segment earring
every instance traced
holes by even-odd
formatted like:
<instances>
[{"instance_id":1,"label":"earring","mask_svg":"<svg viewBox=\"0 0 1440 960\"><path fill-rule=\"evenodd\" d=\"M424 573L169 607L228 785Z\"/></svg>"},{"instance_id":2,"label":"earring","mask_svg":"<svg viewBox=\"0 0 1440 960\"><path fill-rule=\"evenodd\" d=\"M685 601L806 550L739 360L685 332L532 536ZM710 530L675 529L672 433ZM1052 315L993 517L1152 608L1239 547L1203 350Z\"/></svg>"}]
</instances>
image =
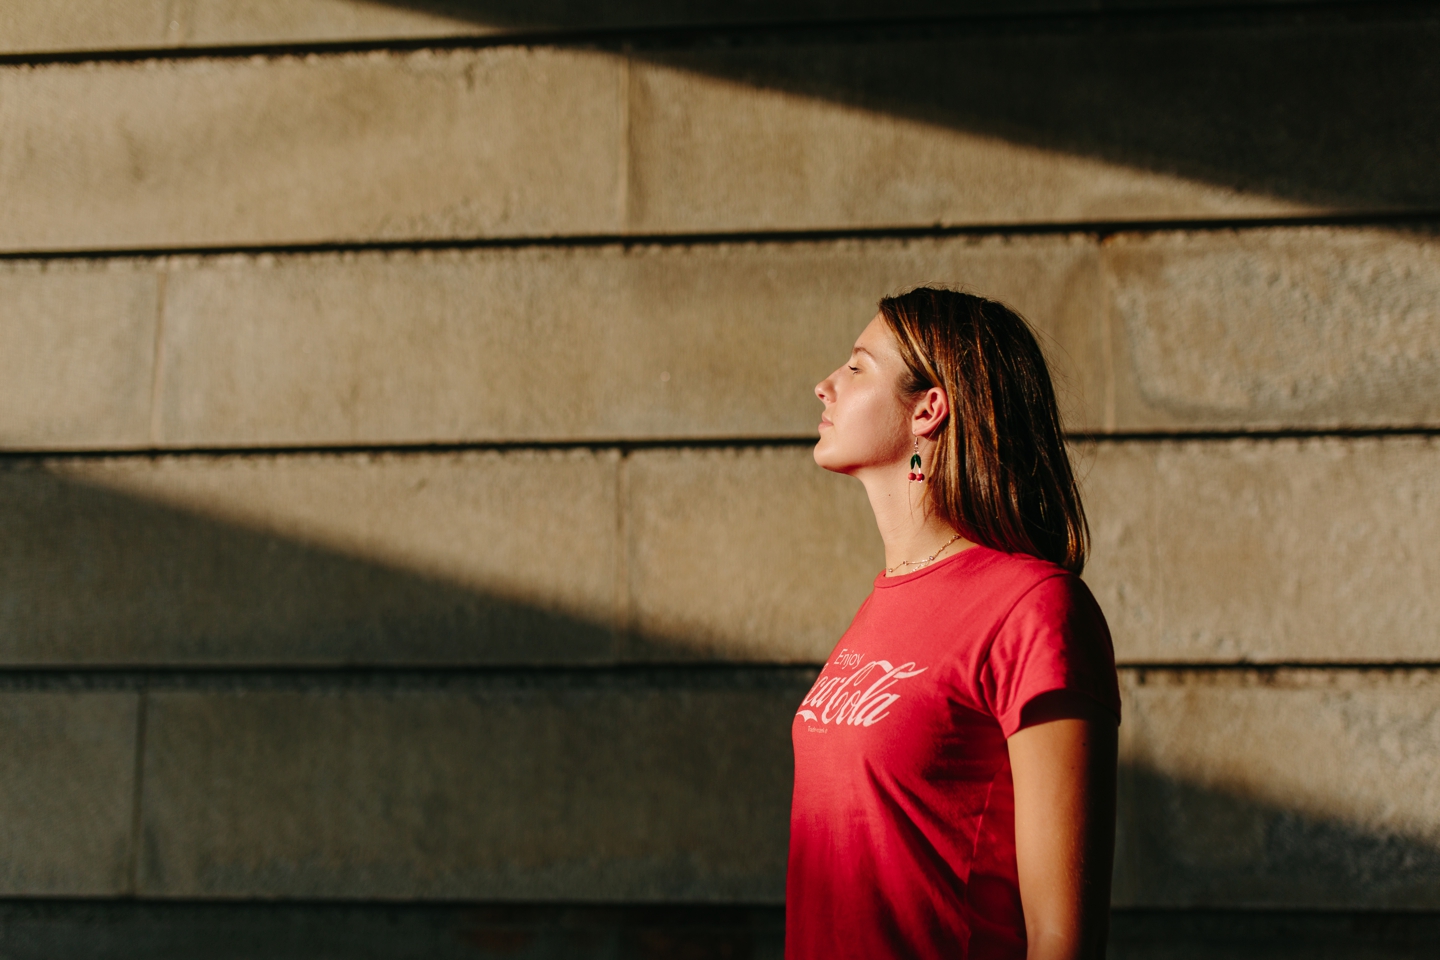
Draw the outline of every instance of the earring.
<instances>
[{"instance_id":1,"label":"earring","mask_svg":"<svg viewBox=\"0 0 1440 960\"><path fill-rule=\"evenodd\" d=\"M909 481L919 482L924 480L924 475L922 471L922 461L918 451L918 436L914 440L915 451L910 460L910 472L908 476Z\"/></svg>"}]
</instances>

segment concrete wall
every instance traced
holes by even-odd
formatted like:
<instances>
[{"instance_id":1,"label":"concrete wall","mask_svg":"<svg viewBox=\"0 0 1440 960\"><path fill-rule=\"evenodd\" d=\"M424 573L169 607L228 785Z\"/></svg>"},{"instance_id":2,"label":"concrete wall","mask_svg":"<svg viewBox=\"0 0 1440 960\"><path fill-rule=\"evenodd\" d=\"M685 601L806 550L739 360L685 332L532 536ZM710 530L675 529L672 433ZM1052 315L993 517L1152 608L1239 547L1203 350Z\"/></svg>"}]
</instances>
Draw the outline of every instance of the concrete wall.
<instances>
[{"instance_id":1,"label":"concrete wall","mask_svg":"<svg viewBox=\"0 0 1440 960\"><path fill-rule=\"evenodd\" d=\"M0 824L0 954L7 956L778 956L788 802L790 713L879 569L881 550L859 487L812 467L813 384L841 360L881 294L932 280L1010 300L1041 329L1059 380L1095 534L1090 581L1114 628L1125 700L1114 956L1433 956L1440 919L1440 246L1437 242L1440 18L1428 5L1093 3L718 4L155 0L11 0L0 12Z\"/></svg>"}]
</instances>

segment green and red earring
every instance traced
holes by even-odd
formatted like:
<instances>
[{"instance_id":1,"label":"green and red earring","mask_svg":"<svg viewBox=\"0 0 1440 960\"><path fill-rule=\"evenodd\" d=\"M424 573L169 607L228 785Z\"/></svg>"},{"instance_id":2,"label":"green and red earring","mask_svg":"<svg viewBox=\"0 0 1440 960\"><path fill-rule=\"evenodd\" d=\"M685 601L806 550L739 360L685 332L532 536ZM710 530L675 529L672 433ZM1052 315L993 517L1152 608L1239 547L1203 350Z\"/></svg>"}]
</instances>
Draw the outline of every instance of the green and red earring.
<instances>
[{"instance_id":1,"label":"green and red earring","mask_svg":"<svg viewBox=\"0 0 1440 960\"><path fill-rule=\"evenodd\" d=\"M918 436L914 440L915 450L910 460L910 471L908 475L908 479L913 482L922 482L925 478L922 469L922 461L918 451Z\"/></svg>"}]
</instances>

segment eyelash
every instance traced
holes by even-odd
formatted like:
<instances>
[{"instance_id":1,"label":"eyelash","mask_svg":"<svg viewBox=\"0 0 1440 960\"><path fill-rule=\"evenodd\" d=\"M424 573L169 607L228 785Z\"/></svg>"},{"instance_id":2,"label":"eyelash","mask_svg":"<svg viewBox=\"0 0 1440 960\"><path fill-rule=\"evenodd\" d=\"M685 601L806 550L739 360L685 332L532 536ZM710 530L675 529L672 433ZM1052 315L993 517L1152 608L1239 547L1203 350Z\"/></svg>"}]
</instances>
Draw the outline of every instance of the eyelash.
<instances>
[{"instance_id":1,"label":"eyelash","mask_svg":"<svg viewBox=\"0 0 1440 960\"><path fill-rule=\"evenodd\" d=\"M848 369L853 373L859 373L858 367L854 366L848 366Z\"/></svg>"}]
</instances>

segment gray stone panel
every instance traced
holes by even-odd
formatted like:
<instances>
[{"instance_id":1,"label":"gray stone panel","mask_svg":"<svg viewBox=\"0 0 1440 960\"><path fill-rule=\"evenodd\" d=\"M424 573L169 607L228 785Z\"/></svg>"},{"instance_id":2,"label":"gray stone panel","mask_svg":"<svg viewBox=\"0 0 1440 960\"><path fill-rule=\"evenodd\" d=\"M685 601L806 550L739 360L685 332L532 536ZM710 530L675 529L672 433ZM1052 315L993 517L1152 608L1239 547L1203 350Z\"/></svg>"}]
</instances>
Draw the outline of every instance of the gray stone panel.
<instances>
[{"instance_id":1,"label":"gray stone panel","mask_svg":"<svg viewBox=\"0 0 1440 960\"><path fill-rule=\"evenodd\" d=\"M650 451L633 454L627 462L630 616L638 646L633 655L672 658L678 649L694 656L744 661L824 662L870 589L884 562L884 551L860 483L815 467L808 448L769 449ZM684 645L664 641L670 637L684 637Z\"/></svg>"},{"instance_id":2,"label":"gray stone panel","mask_svg":"<svg viewBox=\"0 0 1440 960\"><path fill-rule=\"evenodd\" d=\"M961 25L839 40L818 36L671 51L643 50L633 67L631 229L688 231L1189 219L1290 215L1299 211L1433 209L1440 185L1429 158L1440 143L1440 125L1422 97L1435 91L1440 28L1434 20L1343 21L1318 17L1311 21L1269 22L1120 19L1097 24L994 30Z\"/></svg>"},{"instance_id":3,"label":"gray stone panel","mask_svg":"<svg viewBox=\"0 0 1440 960\"><path fill-rule=\"evenodd\" d=\"M1440 769L1433 760L1440 749L1440 678L1434 670L1392 671L1286 670L1273 672L1127 671L1123 687L1126 715L1121 727L1121 805L1114 902L1119 906L1433 910L1440 904Z\"/></svg>"},{"instance_id":4,"label":"gray stone panel","mask_svg":"<svg viewBox=\"0 0 1440 960\"><path fill-rule=\"evenodd\" d=\"M226 960L656 960L666 956L691 960L782 960L785 921L782 907L738 907L722 905L570 905L329 903L208 903L131 900L127 902L0 902L0 931L7 960Z\"/></svg>"},{"instance_id":5,"label":"gray stone panel","mask_svg":"<svg viewBox=\"0 0 1440 960\"><path fill-rule=\"evenodd\" d=\"M767 22L824 21L938 15L1091 11L1101 6L1120 9L1196 5L1195 0L970 0L958 3L935 0L911 0L879 6L869 0L769 0L713 0L680 4L659 0L580 5L564 0L420 0L369 2L362 0L9 0L0 11L0 53L15 53L297 43L373 41L496 35L503 33Z\"/></svg>"},{"instance_id":6,"label":"gray stone panel","mask_svg":"<svg viewBox=\"0 0 1440 960\"><path fill-rule=\"evenodd\" d=\"M309 903L22 902L0 903L0 923L8 958L19 960L189 960L202 955L210 960L515 960L654 960L658 956L705 960L779 960L783 956L784 916L782 907L323 904ZM1440 950L1440 914L1420 912L1202 910L1117 910L1111 915L1109 956L1115 960L1429 960Z\"/></svg>"},{"instance_id":7,"label":"gray stone panel","mask_svg":"<svg viewBox=\"0 0 1440 960\"><path fill-rule=\"evenodd\" d=\"M0 661L13 665L455 663L611 661L615 651L614 614L618 590L616 454L565 451L467 454L86 460L14 463L0 473Z\"/></svg>"},{"instance_id":8,"label":"gray stone panel","mask_svg":"<svg viewBox=\"0 0 1440 960\"><path fill-rule=\"evenodd\" d=\"M620 228L622 66L618 58L597 52L535 48L491 48L482 50L0 67L0 191L8 198L0 225L0 250L90 249L315 242L398 238L614 232Z\"/></svg>"},{"instance_id":9,"label":"gray stone panel","mask_svg":"<svg viewBox=\"0 0 1440 960\"><path fill-rule=\"evenodd\" d=\"M1110 621L1120 660L1145 662L1266 661L1436 662L1440 656L1440 598L1432 586L1440 580L1440 484L1440 444L1432 437L1105 443L1075 448L1093 531L1093 560L1085 573Z\"/></svg>"},{"instance_id":10,"label":"gray stone panel","mask_svg":"<svg viewBox=\"0 0 1440 960\"><path fill-rule=\"evenodd\" d=\"M155 692L150 694L142 894L169 897L260 897L778 903L783 889L790 764L788 722L811 674L807 671L668 671L458 679L426 687L379 681L331 689L270 688ZM1120 819L1115 904L1128 908L1435 910L1440 902L1440 778L1435 770L1440 696L1434 671L1311 670L1124 671Z\"/></svg>"},{"instance_id":11,"label":"gray stone panel","mask_svg":"<svg viewBox=\"0 0 1440 960\"><path fill-rule=\"evenodd\" d=\"M12 688L0 694L0 849L0 895L87 897L122 895L131 891L133 855L132 834L135 791L137 712L138 697L135 693L18 691Z\"/></svg>"},{"instance_id":12,"label":"gray stone panel","mask_svg":"<svg viewBox=\"0 0 1440 960\"><path fill-rule=\"evenodd\" d=\"M1250 428L1435 424L1440 418L1440 244L1430 229L1288 229L1115 236L1105 243L1103 257L1114 292L1115 423L1121 429L1137 430L1232 426Z\"/></svg>"},{"instance_id":13,"label":"gray stone panel","mask_svg":"<svg viewBox=\"0 0 1440 960\"><path fill-rule=\"evenodd\" d=\"M1312 960L1420 960L1433 957L1440 949L1440 916L1432 912L1404 911L1389 912L1373 911L1151 910L1119 910L1111 913L1109 957L1113 960Z\"/></svg>"},{"instance_id":14,"label":"gray stone panel","mask_svg":"<svg viewBox=\"0 0 1440 960\"><path fill-rule=\"evenodd\" d=\"M167 33L169 9L175 6L173 0L8 0L0 9L0 54L17 54L83 50L100 50L160 46Z\"/></svg>"},{"instance_id":15,"label":"gray stone panel","mask_svg":"<svg viewBox=\"0 0 1440 960\"><path fill-rule=\"evenodd\" d=\"M806 436L815 428L810 388L841 359L881 294L923 282L949 282L1011 302L1042 331L1071 429L1081 432L1432 425L1440 421L1440 264L1433 239L1418 231L1294 228L1279 230L1119 235L1099 247L1086 236L650 246L15 263L0 270L0 287L9 297L0 332L13 348L0 436L9 446L102 449L143 444L151 435L150 395L157 393L152 439L167 447ZM153 344L156 312L163 313L163 343Z\"/></svg>"},{"instance_id":16,"label":"gray stone panel","mask_svg":"<svg viewBox=\"0 0 1440 960\"><path fill-rule=\"evenodd\" d=\"M147 737L142 894L169 897L241 897L777 903L783 898L790 778L789 718L814 675L804 670L628 678L613 676L476 681L437 689L165 692L152 694Z\"/></svg>"},{"instance_id":17,"label":"gray stone panel","mask_svg":"<svg viewBox=\"0 0 1440 960\"><path fill-rule=\"evenodd\" d=\"M141 261L41 262L0 262L0 448L41 448L53 446L141 447L149 442L160 281L158 265Z\"/></svg>"},{"instance_id":18,"label":"gray stone panel","mask_svg":"<svg viewBox=\"0 0 1440 960\"><path fill-rule=\"evenodd\" d=\"M872 518L859 484L820 471L805 446L630 452L582 451L23 460L0 471L1 661L13 664L537 664L706 659L817 663L837 640L883 561ZM1087 577L1108 616L1121 662L1435 662L1439 614L1429 585L1440 579L1435 497L1436 443L1431 437L1104 443L1074 448L1095 538Z\"/></svg>"},{"instance_id":19,"label":"gray stone panel","mask_svg":"<svg viewBox=\"0 0 1440 960\"><path fill-rule=\"evenodd\" d=\"M1104 396L1104 334L1095 319L1102 288L1095 248L1085 237L1043 237L1020 243L960 238L946 240L575 248L178 260L171 263L166 290L163 389L160 423L162 443L181 446L812 436L819 416L813 385L841 363L883 294L932 280L958 283L1010 301L1034 318L1064 373L1066 403L1083 421Z\"/></svg>"},{"instance_id":20,"label":"gray stone panel","mask_svg":"<svg viewBox=\"0 0 1440 960\"><path fill-rule=\"evenodd\" d=\"M0 186L12 200L0 225L0 249L20 250L602 234L1228 218L1316 211L1434 210L1440 187L1429 160L1440 131L1424 109L1440 28L1429 20L1343 22L1322 17L1299 26L1117 20L1100 30L975 31L965 24L860 42L811 37L684 49L648 45L636 52L536 47L0 68L0 95L8 136L0 148Z\"/></svg>"},{"instance_id":21,"label":"gray stone panel","mask_svg":"<svg viewBox=\"0 0 1440 960\"><path fill-rule=\"evenodd\" d=\"M971 129L848 104L842 99L784 89L804 84L734 83L720 77L742 69L722 54L667 58L668 63L637 63L632 69L632 168L629 205L631 229L641 232L872 228L941 224L951 225L1284 215L1311 209L1293 203L1017 141ZM816 51L813 58L828 62L814 70L842 74L847 56L867 56L868 48ZM909 56L964 58L963 51L886 51L872 54L892 64ZM780 74L778 58L795 55L785 49L754 72Z\"/></svg>"},{"instance_id":22,"label":"gray stone panel","mask_svg":"<svg viewBox=\"0 0 1440 960\"><path fill-rule=\"evenodd\" d=\"M1075 445L1073 451L1092 525L1093 549L1086 576L1109 620L1120 662L1434 662L1440 652L1440 609L1430 584L1440 581L1439 502L1440 446L1430 437L1349 439L1114 442ZM674 638L664 650L690 648L739 659L822 660L839 637L884 561L860 484L819 471L805 447L766 450L650 452L633 455L628 463L631 619L640 637Z\"/></svg>"}]
</instances>

